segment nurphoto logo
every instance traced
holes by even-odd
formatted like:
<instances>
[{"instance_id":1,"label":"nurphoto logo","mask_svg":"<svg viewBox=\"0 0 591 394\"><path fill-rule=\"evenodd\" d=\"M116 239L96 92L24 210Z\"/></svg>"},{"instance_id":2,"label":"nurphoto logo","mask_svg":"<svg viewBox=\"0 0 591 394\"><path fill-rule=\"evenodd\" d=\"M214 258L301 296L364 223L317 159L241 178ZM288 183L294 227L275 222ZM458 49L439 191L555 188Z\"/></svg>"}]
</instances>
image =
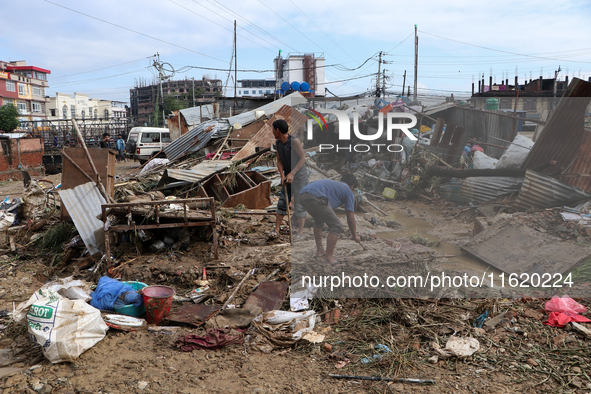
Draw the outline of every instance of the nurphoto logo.
<instances>
[{"instance_id":1,"label":"nurphoto logo","mask_svg":"<svg viewBox=\"0 0 591 394\"><path fill-rule=\"evenodd\" d=\"M372 134L364 134L359 131L359 116L357 112L353 112L353 133L357 140L366 141L377 141L382 138L385 127L386 133L386 141L393 141L393 130L400 130L411 140L415 141L418 139L409 130L417 124L417 119L413 114L403 113L395 113L391 112L386 114L386 125L384 128L384 114L380 111L378 119L378 128L376 132ZM308 115L314 119L308 119L307 126L307 139L312 141L314 121L320 126L321 130L327 127L326 121L320 112L335 115L338 121L338 137L339 141L351 141L351 122L348 115L344 111L321 108L317 110L309 110L317 116L310 114ZM402 152L403 146L399 144L373 143L370 144L362 143L360 144L338 145L330 144L319 144L319 152L335 150L336 152L345 150L350 152L354 151L359 153L368 152L374 148L379 153L383 148L390 152ZM395 123L393 119L409 119L411 122Z\"/></svg>"}]
</instances>

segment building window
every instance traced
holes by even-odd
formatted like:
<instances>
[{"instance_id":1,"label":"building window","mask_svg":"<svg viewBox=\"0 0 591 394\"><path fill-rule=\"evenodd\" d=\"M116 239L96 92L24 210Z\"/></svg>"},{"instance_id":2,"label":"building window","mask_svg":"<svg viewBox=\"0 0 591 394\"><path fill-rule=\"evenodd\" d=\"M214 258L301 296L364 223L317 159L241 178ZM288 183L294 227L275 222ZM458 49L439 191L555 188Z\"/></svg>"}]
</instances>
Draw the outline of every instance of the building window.
<instances>
[{"instance_id":1,"label":"building window","mask_svg":"<svg viewBox=\"0 0 591 394\"><path fill-rule=\"evenodd\" d=\"M7 79L6 84L6 90L9 92L16 92L16 85L14 81L8 81Z\"/></svg>"},{"instance_id":2,"label":"building window","mask_svg":"<svg viewBox=\"0 0 591 394\"><path fill-rule=\"evenodd\" d=\"M10 156L10 152L9 141L8 139L2 139L1 143L2 147L2 151L4 156Z\"/></svg>"},{"instance_id":3,"label":"building window","mask_svg":"<svg viewBox=\"0 0 591 394\"><path fill-rule=\"evenodd\" d=\"M95 107L94 112L94 119L97 119L98 117L98 111Z\"/></svg>"},{"instance_id":4,"label":"building window","mask_svg":"<svg viewBox=\"0 0 591 394\"><path fill-rule=\"evenodd\" d=\"M108 120L109 118L109 111L110 110L106 109L104 111L104 116L105 120Z\"/></svg>"},{"instance_id":5,"label":"building window","mask_svg":"<svg viewBox=\"0 0 591 394\"><path fill-rule=\"evenodd\" d=\"M71 118L75 119L76 117L76 112L75 105L71 105Z\"/></svg>"},{"instance_id":6,"label":"building window","mask_svg":"<svg viewBox=\"0 0 591 394\"><path fill-rule=\"evenodd\" d=\"M537 103L535 98L531 98L533 99L524 99L523 102L523 110L526 111L535 111L536 109Z\"/></svg>"},{"instance_id":7,"label":"building window","mask_svg":"<svg viewBox=\"0 0 591 394\"><path fill-rule=\"evenodd\" d=\"M42 108L41 103L35 102L32 103L33 113L42 113Z\"/></svg>"},{"instance_id":8,"label":"building window","mask_svg":"<svg viewBox=\"0 0 591 394\"><path fill-rule=\"evenodd\" d=\"M266 93L271 93L271 91L270 90L266 90Z\"/></svg>"},{"instance_id":9,"label":"building window","mask_svg":"<svg viewBox=\"0 0 591 394\"><path fill-rule=\"evenodd\" d=\"M42 88L38 86L33 86L33 95L35 95L39 96L43 95L43 88Z\"/></svg>"},{"instance_id":10,"label":"building window","mask_svg":"<svg viewBox=\"0 0 591 394\"><path fill-rule=\"evenodd\" d=\"M19 112L19 113L23 114L27 112L26 102L22 101L17 101L17 108Z\"/></svg>"},{"instance_id":11,"label":"building window","mask_svg":"<svg viewBox=\"0 0 591 394\"><path fill-rule=\"evenodd\" d=\"M81 113L81 118L84 119L85 119L85 110L82 110Z\"/></svg>"},{"instance_id":12,"label":"building window","mask_svg":"<svg viewBox=\"0 0 591 394\"><path fill-rule=\"evenodd\" d=\"M19 95L25 95L26 93L26 85L22 83L19 83L18 86L18 91Z\"/></svg>"},{"instance_id":13,"label":"building window","mask_svg":"<svg viewBox=\"0 0 591 394\"><path fill-rule=\"evenodd\" d=\"M56 116L56 109L50 109L51 113L51 116L54 117Z\"/></svg>"},{"instance_id":14,"label":"building window","mask_svg":"<svg viewBox=\"0 0 591 394\"><path fill-rule=\"evenodd\" d=\"M264 92L261 90L259 90L259 94L262 94Z\"/></svg>"},{"instance_id":15,"label":"building window","mask_svg":"<svg viewBox=\"0 0 591 394\"><path fill-rule=\"evenodd\" d=\"M500 109L512 109L512 99L505 98L501 98L500 101Z\"/></svg>"},{"instance_id":16,"label":"building window","mask_svg":"<svg viewBox=\"0 0 591 394\"><path fill-rule=\"evenodd\" d=\"M245 90L244 93L245 94L249 94L249 90Z\"/></svg>"},{"instance_id":17,"label":"building window","mask_svg":"<svg viewBox=\"0 0 591 394\"><path fill-rule=\"evenodd\" d=\"M67 105L64 105L62 109L63 115L63 119L67 119Z\"/></svg>"}]
</instances>

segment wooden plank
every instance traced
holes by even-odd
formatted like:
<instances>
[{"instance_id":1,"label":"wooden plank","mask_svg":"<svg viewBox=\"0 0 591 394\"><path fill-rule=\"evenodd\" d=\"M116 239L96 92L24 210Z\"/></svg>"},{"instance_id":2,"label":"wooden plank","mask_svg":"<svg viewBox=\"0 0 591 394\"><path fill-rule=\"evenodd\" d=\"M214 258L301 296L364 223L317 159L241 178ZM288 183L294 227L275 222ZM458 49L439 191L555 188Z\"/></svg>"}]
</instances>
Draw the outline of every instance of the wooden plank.
<instances>
[{"instance_id":1,"label":"wooden plank","mask_svg":"<svg viewBox=\"0 0 591 394\"><path fill-rule=\"evenodd\" d=\"M437 120L431 141L430 145L433 146L439 146L439 142L441 138L442 131L445 124L445 119L443 118L437 118Z\"/></svg>"},{"instance_id":2,"label":"wooden plank","mask_svg":"<svg viewBox=\"0 0 591 394\"><path fill-rule=\"evenodd\" d=\"M446 127L445 131L438 146L441 147L445 148L449 148L449 145L453 136L454 130L455 132L456 125L452 123L448 123Z\"/></svg>"}]
</instances>

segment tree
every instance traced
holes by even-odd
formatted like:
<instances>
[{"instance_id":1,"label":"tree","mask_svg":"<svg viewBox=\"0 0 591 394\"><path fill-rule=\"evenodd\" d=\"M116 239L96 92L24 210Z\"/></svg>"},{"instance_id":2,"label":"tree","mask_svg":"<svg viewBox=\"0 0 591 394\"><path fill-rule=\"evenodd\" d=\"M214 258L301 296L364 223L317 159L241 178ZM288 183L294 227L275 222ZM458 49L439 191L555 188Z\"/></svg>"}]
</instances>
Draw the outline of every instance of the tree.
<instances>
[{"instance_id":1,"label":"tree","mask_svg":"<svg viewBox=\"0 0 591 394\"><path fill-rule=\"evenodd\" d=\"M0 130L7 132L11 132L18 128L19 124L19 114L18 110L14 105L10 103L0 107Z\"/></svg>"},{"instance_id":2,"label":"tree","mask_svg":"<svg viewBox=\"0 0 591 394\"><path fill-rule=\"evenodd\" d=\"M178 99L171 95L169 95L164 97L165 109L165 111L166 115L170 114L174 111L176 111L187 108L187 104L185 101Z\"/></svg>"}]
</instances>

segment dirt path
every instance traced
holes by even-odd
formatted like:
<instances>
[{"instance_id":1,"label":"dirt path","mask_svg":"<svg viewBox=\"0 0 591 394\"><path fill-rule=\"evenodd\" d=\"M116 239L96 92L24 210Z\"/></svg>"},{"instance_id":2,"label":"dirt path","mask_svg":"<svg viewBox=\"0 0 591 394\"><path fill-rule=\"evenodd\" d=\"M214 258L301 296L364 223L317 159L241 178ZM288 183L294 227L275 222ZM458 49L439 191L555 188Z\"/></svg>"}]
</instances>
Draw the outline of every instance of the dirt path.
<instances>
[{"instance_id":1,"label":"dirt path","mask_svg":"<svg viewBox=\"0 0 591 394\"><path fill-rule=\"evenodd\" d=\"M7 317L0 320L5 327L0 335L0 356L9 351L9 359L24 357L25 361L0 369L1 394L16 393L260 393L504 393L527 392L585 392L591 384L584 376L591 374L588 353L589 340L575 333L542 325L543 300L452 300L325 299L312 301L312 307L319 312L340 308L340 318L335 322L326 322L323 315L315 329L326 334L325 342L333 347L327 352L321 344L300 343L295 348L277 349L269 354L262 354L238 344L217 350L197 350L187 353L179 351L174 342L186 333L202 334L203 330L186 326L173 335L151 333L147 331L126 332L110 329L105 338L74 362L52 365L40 355L39 347L30 343L25 326L15 326ZM287 233L279 239L269 240L266 234L273 228L274 216L239 215L235 218L223 218L219 260L208 271L208 277L220 304L238 283L233 274L255 269L255 274L246 282L234 301L238 305L244 302L256 284L278 267L283 277L290 273L290 252ZM140 256L132 249L122 251L118 259L131 262L122 270L122 278L173 286L180 296L194 288L204 266L211 263L208 257L211 245L206 242L194 242L188 250L155 254L145 252ZM25 300L60 269L48 266L52 254L28 248L17 253L0 256L0 310L12 310L13 304ZM471 224L453 219L445 213L447 207L413 202L380 203L380 207L392 213L388 218L401 223L396 236L407 236L418 233L444 240L451 245L460 245ZM480 350L468 358L434 359L436 343L443 347L450 336L479 338ZM494 314L510 310L513 317L490 331L474 328L471 323L485 303ZM329 373L349 375L380 376L437 380L435 385L375 382L352 379L338 380L328 377ZM375 355L375 344L385 344L393 351L382 355L379 360L365 364L360 360ZM118 171L132 169L129 162L119 164ZM306 229L306 242L312 241L311 229ZM426 221L419 230L416 219ZM173 310L184 304L175 301ZM290 308L286 299L282 309ZM347 249L339 249L342 257ZM364 252L353 244L359 254Z\"/></svg>"}]
</instances>

